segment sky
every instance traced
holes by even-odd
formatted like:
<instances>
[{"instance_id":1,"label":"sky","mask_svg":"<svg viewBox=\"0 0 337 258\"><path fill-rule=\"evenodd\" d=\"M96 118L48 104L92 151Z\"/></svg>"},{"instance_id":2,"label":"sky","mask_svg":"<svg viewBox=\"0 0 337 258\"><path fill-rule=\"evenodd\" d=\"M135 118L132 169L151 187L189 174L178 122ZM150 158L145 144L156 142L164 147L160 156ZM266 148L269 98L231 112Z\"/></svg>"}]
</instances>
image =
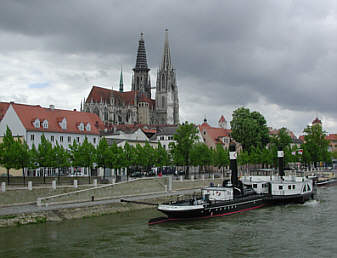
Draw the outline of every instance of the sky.
<instances>
[{"instance_id":1,"label":"sky","mask_svg":"<svg viewBox=\"0 0 337 258\"><path fill-rule=\"evenodd\" d=\"M156 84L156 73L161 61L164 43L164 31L168 28L172 62L176 72L179 95L180 121L187 121L199 124L206 118L211 125L216 126L221 114L229 121L234 110L242 106L259 112L265 117L268 126L275 128L287 127L298 136L318 116L322 121L324 130L328 133L337 133L337 2L333 0L318 1L314 0L250 1L235 0L231 1L127 0L95 0L64 0L56 1L34 0L2 0L0 11L0 101L11 101L47 107L52 104L61 109L79 109L81 101L88 95L93 85L118 90L120 71L123 67L124 89L130 91L132 73L136 60L136 55L140 33L143 31L152 86Z\"/></svg>"}]
</instances>

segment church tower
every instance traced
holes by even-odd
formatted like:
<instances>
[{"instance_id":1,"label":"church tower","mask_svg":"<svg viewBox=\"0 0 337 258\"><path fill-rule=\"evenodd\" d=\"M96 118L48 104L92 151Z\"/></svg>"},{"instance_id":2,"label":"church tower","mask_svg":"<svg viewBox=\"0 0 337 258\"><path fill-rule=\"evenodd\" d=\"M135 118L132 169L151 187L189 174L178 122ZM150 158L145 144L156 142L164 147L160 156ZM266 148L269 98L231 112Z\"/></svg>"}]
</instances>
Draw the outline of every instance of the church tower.
<instances>
[{"instance_id":1,"label":"church tower","mask_svg":"<svg viewBox=\"0 0 337 258\"><path fill-rule=\"evenodd\" d=\"M165 36L164 49L162 60L159 71L157 72L156 93L156 104L157 124L164 124L177 125L179 122L179 112L178 91L176 83L176 77L174 68L172 67L168 37L168 31L166 28L165 32Z\"/></svg>"},{"instance_id":2,"label":"church tower","mask_svg":"<svg viewBox=\"0 0 337 258\"><path fill-rule=\"evenodd\" d=\"M150 69L148 68L146 54L143 33L141 33L137 54L136 65L133 69L134 72L132 80L132 88L133 92L134 90L138 91L146 96L146 97L151 98L151 86L149 74Z\"/></svg>"}]
</instances>

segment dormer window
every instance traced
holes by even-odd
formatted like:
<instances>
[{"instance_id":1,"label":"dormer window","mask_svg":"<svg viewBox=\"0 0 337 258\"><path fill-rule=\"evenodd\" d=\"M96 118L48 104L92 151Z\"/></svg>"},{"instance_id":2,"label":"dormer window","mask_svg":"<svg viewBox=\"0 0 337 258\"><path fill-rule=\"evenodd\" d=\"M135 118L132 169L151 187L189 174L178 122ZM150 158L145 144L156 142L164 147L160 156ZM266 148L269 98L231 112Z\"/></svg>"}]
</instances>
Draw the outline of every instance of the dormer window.
<instances>
[{"instance_id":1,"label":"dormer window","mask_svg":"<svg viewBox=\"0 0 337 258\"><path fill-rule=\"evenodd\" d=\"M87 123L86 128L85 126L86 131L91 131L91 127L90 123Z\"/></svg>"},{"instance_id":2,"label":"dormer window","mask_svg":"<svg viewBox=\"0 0 337 258\"><path fill-rule=\"evenodd\" d=\"M42 124L42 125L44 129L48 129L48 120L44 120Z\"/></svg>"},{"instance_id":3,"label":"dormer window","mask_svg":"<svg viewBox=\"0 0 337 258\"><path fill-rule=\"evenodd\" d=\"M40 121L37 117L33 123L34 127L36 128L40 128Z\"/></svg>"},{"instance_id":4,"label":"dormer window","mask_svg":"<svg viewBox=\"0 0 337 258\"><path fill-rule=\"evenodd\" d=\"M78 126L78 128L80 131L84 131L84 124L82 121Z\"/></svg>"},{"instance_id":5,"label":"dormer window","mask_svg":"<svg viewBox=\"0 0 337 258\"><path fill-rule=\"evenodd\" d=\"M60 122L59 121L59 126L64 130L68 129L67 128L67 122L66 118L62 118L64 119Z\"/></svg>"}]
</instances>

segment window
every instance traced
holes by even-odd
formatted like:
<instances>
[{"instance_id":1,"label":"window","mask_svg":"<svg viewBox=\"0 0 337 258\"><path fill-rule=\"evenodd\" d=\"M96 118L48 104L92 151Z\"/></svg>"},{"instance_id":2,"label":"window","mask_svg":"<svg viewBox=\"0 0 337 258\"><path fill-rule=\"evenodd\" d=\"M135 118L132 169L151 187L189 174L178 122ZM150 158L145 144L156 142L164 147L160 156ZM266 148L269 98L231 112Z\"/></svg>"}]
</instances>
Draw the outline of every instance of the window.
<instances>
[{"instance_id":1,"label":"window","mask_svg":"<svg viewBox=\"0 0 337 258\"><path fill-rule=\"evenodd\" d=\"M160 140L164 140L164 136L162 136L161 135Z\"/></svg>"},{"instance_id":2,"label":"window","mask_svg":"<svg viewBox=\"0 0 337 258\"><path fill-rule=\"evenodd\" d=\"M94 136L93 141L93 143L96 144L96 138Z\"/></svg>"},{"instance_id":3,"label":"window","mask_svg":"<svg viewBox=\"0 0 337 258\"><path fill-rule=\"evenodd\" d=\"M71 136L68 136L68 143L71 143Z\"/></svg>"},{"instance_id":4,"label":"window","mask_svg":"<svg viewBox=\"0 0 337 258\"><path fill-rule=\"evenodd\" d=\"M60 136L60 142L63 142L63 136Z\"/></svg>"},{"instance_id":5,"label":"window","mask_svg":"<svg viewBox=\"0 0 337 258\"><path fill-rule=\"evenodd\" d=\"M31 141L34 141L34 134L32 134L31 137Z\"/></svg>"},{"instance_id":6,"label":"window","mask_svg":"<svg viewBox=\"0 0 337 258\"><path fill-rule=\"evenodd\" d=\"M37 117L33 124L35 128L40 128L40 121Z\"/></svg>"},{"instance_id":7,"label":"window","mask_svg":"<svg viewBox=\"0 0 337 258\"><path fill-rule=\"evenodd\" d=\"M84 131L84 125L82 121L78 126L78 128L80 131Z\"/></svg>"},{"instance_id":8,"label":"window","mask_svg":"<svg viewBox=\"0 0 337 258\"><path fill-rule=\"evenodd\" d=\"M279 190L283 190L283 186L281 185L279 185Z\"/></svg>"},{"instance_id":9,"label":"window","mask_svg":"<svg viewBox=\"0 0 337 258\"><path fill-rule=\"evenodd\" d=\"M173 136L168 136L168 140L173 140Z\"/></svg>"},{"instance_id":10,"label":"window","mask_svg":"<svg viewBox=\"0 0 337 258\"><path fill-rule=\"evenodd\" d=\"M296 188L294 184L292 187L292 189L295 189Z\"/></svg>"},{"instance_id":11,"label":"window","mask_svg":"<svg viewBox=\"0 0 337 258\"><path fill-rule=\"evenodd\" d=\"M253 188L257 188L257 184L253 184Z\"/></svg>"},{"instance_id":12,"label":"window","mask_svg":"<svg viewBox=\"0 0 337 258\"><path fill-rule=\"evenodd\" d=\"M54 136L51 136L51 142L54 142Z\"/></svg>"},{"instance_id":13,"label":"window","mask_svg":"<svg viewBox=\"0 0 337 258\"><path fill-rule=\"evenodd\" d=\"M77 141L79 144L80 141L80 137L77 137Z\"/></svg>"},{"instance_id":14,"label":"window","mask_svg":"<svg viewBox=\"0 0 337 258\"><path fill-rule=\"evenodd\" d=\"M46 120L44 120L42 124L42 125L44 129L48 129L48 121Z\"/></svg>"},{"instance_id":15,"label":"window","mask_svg":"<svg viewBox=\"0 0 337 258\"><path fill-rule=\"evenodd\" d=\"M288 189L291 190L291 185L288 185Z\"/></svg>"},{"instance_id":16,"label":"window","mask_svg":"<svg viewBox=\"0 0 337 258\"><path fill-rule=\"evenodd\" d=\"M60 127L64 130L68 129L67 128L67 122L66 118L63 118L61 122L59 124Z\"/></svg>"},{"instance_id":17,"label":"window","mask_svg":"<svg viewBox=\"0 0 337 258\"><path fill-rule=\"evenodd\" d=\"M305 184L303 191L304 192L308 191L307 190L307 188Z\"/></svg>"},{"instance_id":18,"label":"window","mask_svg":"<svg viewBox=\"0 0 337 258\"><path fill-rule=\"evenodd\" d=\"M166 145L163 145L163 148L166 149Z\"/></svg>"},{"instance_id":19,"label":"window","mask_svg":"<svg viewBox=\"0 0 337 258\"><path fill-rule=\"evenodd\" d=\"M86 131L91 131L91 127L90 123L87 123L86 128L85 126ZM107 117L106 120L108 120Z\"/></svg>"},{"instance_id":20,"label":"window","mask_svg":"<svg viewBox=\"0 0 337 258\"><path fill-rule=\"evenodd\" d=\"M307 191L311 191L311 189L309 185L307 185Z\"/></svg>"}]
</instances>

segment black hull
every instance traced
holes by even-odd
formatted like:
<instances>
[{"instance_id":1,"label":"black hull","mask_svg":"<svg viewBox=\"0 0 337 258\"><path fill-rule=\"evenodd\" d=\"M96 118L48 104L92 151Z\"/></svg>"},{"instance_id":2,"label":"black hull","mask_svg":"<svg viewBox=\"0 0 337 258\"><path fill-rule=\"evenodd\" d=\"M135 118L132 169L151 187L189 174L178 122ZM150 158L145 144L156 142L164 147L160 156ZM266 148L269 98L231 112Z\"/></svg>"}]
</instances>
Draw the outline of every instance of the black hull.
<instances>
[{"instance_id":1,"label":"black hull","mask_svg":"<svg viewBox=\"0 0 337 258\"><path fill-rule=\"evenodd\" d=\"M262 208L265 204L263 196L251 196L249 197L236 199L232 201L219 201L204 205L204 208L196 210L190 211L167 211L159 210L167 215L167 218L158 218L150 220L148 224L155 224L168 221L186 220L208 218L215 217L219 217L233 214L260 208Z\"/></svg>"},{"instance_id":2,"label":"black hull","mask_svg":"<svg viewBox=\"0 0 337 258\"><path fill-rule=\"evenodd\" d=\"M313 192L309 192L305 194L300 194L284 196L276 196L278 195L270 196L266 196L265 199L265 203L269 205L281 205L293 203L303 203L314 198L314 194Z\"/></svg>"}]
</instances>

